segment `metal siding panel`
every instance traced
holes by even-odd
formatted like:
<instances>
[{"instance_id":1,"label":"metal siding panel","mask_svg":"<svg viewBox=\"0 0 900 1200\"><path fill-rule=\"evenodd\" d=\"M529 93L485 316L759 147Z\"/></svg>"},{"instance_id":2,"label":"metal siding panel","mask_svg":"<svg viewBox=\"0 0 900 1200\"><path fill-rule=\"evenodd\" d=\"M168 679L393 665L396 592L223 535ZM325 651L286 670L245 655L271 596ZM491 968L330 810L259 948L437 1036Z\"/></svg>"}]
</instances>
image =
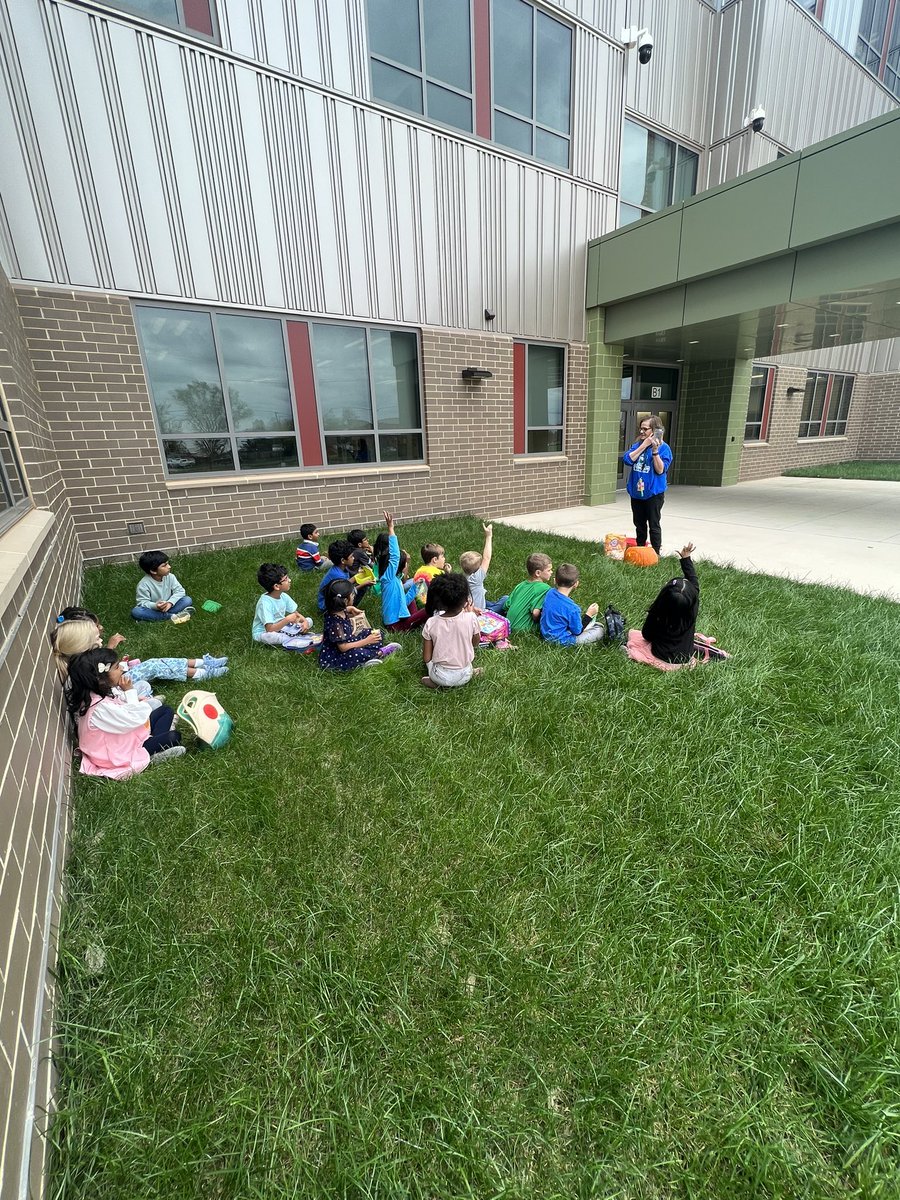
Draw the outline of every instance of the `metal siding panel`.
<instances>
[{"instance_id":1,"label":"metal siding panel","mask_svg":"<svg viewBox=\"0 0 900 1200\"><path fill-rule=\"evenodd\" d=\"M223 45L234 52L250 58L255 57L256 49L254 42L253 27L250 8L251 0L216 0L217 13Z\"/></svg>"},{"instance_id":2,"label":"metal siding panel","mask_svg":"<svg viewBox=\"0 0 900 1200\"><path fill-rule=\"evenodd\" d=\"M363 113L368 167L366 184L368 195L374 299L374 315L387 320L395 319L397 309L395 289L395 251L396 235L393 223L393 203L391 173L388 166L384 137L384 120L379 113Z\"/></svg>"},{"instance_id":3,"label":"metal siding panel","mask_svg":"<svg viewBox=\"0 0 900 1200\"><path fill-rule=\"evenodd\" d=\"M497 307L492 285L487 281L490 275L491 242L482 220L481 190L479 186L481 175L481 152L472 146L463 146L462 205L463 262L466 310L464 314L464 324L471 329L496 329L497 325L484 319L484 309L489 308L496 312Z\"/></svg>"},{"instance_id":4,"label":"metal siding panel","mask_svg":"<svg viewBox=\"0 0 900 1200\"><path fill-rule=\"evenodd\" d=\"M364 317L373 316L373 307L369 298L367 229L369 206L366 202L367 177L364 148L358 136L357 110L336 101L331 107L333 157L332 168L335 173L338 230L344 246L344 266L350 313Z\"/></svg>"},{"instance_id":5,"label":"metal siding panel","mask_svg":"<svg viewBox=\"0 0 900 1200\"><path fill-rule=\"evenodd\" d=\"M3 170L0 174L0 209L3 215L2 224L4 246L3 267L9 277L21 276L44 282L52 281L54 276L45 242L45 233L34 191L39 184L34 178L27 161L21 125L14 116L7 85L0 88L0 144L4 147Z\"/></svg>"},{"instance_id":6,"label":"metal siding panel","mask_svg":"<svg viewBox=\"0 0 900 1200\"><path fill-rule=\"evenodd\" d=\"M261 105L261 93L271 87L274 81L248 71L236 73L236 89L241 117L248 186L249 209L256 238L257 259L262 288L262 303L276 307L284 306L285 296L281 267L281 248L276 232L276 223L271 184L271 161L267 153Z\"/></svg>"},{"instance_id":7,"label":"metal siding panel","mask_svg":"<svg viewBox=\"0 0 900 1200\"><path fill-rule=\"evenodd\" d=\"M630 24L650 28L654 38L654 56L649 64L641 67L634 52L626 54L626 102L629 109L666 129L696 143L703 144L706 140L707 91L709 84L709 65L714 50L717 15L697 0L670 0L664 6L649 0L639 0L631 7Z\"/></svg>"},{"instance_id":8,"label":"metal siding panel","mask_svg":"<svg viewBox=\"0 0 900 1200\"><path fill-rule=\"evenodd\" d=\"M322 277L322 299L325 312L344 313L349 311L345 301L342 266L337 227L338 180L333 177L326 111L331 102L325 97L311 92L303 96L311 171L310 180L312 193L316 198L316 248L319 259L323 264Z\"/></svg>"},{"instance_id":9,"label":"metal siding panel","mask_svg":"<svg viewBox=\"0 0 900 1200\"><path fill-rule=\"evenodd\" d=\"M426 324L443 325L442 300L442 263L435 251L439 235L437 219L436 183L434 169L433 148L430 144L431 134L416 128L413 132L413 147L412 166L414 173L415 185L412 197L416 223L415 230L419 255L419 267L423 306L423 319Z\"/></svg>"},{"instance_id":10,"label":"metal siding panel","mask_svg":"<svg viewBox=\"0 0 900 1200\"><path fill-rule=\"evenodd\" d=\"M574 175L614 189L618 186L620 132L622 125L622 102L621 83L624 66L624 52L613 48L601 38L594 36L578 26L575 32L574 96L572 166Z\"/></svg>"},{"instance_id":11,"label":"metal siding panel","mask_svg":"<svg viewBox=\"0 0 900 1200\"><path fill-rule=\"evenodd\" d=\"M321 83L324 79L323 65L319 37L316 0L298 0L293 10L297 26L297 41L299 54L298 63L298 73L305 78Z\"/></svg>"}]
</instances>

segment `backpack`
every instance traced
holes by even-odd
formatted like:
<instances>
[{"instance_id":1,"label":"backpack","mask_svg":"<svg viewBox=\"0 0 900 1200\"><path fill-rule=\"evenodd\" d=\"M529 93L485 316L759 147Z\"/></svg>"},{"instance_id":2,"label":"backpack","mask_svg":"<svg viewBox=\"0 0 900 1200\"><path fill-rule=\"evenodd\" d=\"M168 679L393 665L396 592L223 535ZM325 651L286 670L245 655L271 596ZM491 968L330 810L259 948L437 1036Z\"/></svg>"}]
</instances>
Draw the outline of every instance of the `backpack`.
<instances>
[{"instance_id":1,"label":"backpack","mask_svg":"<svg viewBox=\"0 0 900 1200\"><path fill-rule=\"evenodd\" d=\"M480 641L481 646L494 644L507 643L510 632L509 620L503 616L490 611L486 611L478 614Z\"/></svg>"},{"instance_id":2,"label":"backpack","mask_svg":"<svg viewBox=\"0 0 900 1200\"><path fill-rule=\"evenodd\" d=\"M230 738L233 727L233 720L223 709L214 693L200 690L194 690L185 694L177 709L177 717L191 728L196 736L198 744L203 748L218 749L226 745Z\"/></svg>"},{"instance_id":3,"label":"backpack","mask_svg":"<svg viewBox=\"0 0 900 1200\"><path fill-rule=\"evenodd\" d=\"M604 618L606 626L606 641L610 644L623 644L626 639L625 622L623 614L609 605L605 611Z\"/></svg>"}]
</instances>

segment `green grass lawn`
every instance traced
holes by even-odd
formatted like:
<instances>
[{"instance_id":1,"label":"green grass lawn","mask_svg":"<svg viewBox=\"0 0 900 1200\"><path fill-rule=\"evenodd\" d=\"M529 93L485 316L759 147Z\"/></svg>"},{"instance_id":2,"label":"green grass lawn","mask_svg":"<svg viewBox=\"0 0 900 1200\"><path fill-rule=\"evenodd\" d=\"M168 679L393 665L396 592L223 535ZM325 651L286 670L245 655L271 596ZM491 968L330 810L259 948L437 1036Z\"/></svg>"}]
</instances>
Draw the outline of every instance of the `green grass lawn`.
<instances>
[{"instance_id":1,"label":"green grass lawn","mask_svg":"<svg viewBox=\"0 0 900 1200\"><path fill-rule=\"evenodd\" d=\"M816 466L801 467L785 470L782 475L807 477L889 481L900 481L900 461L854 461L824 464Z\"/></svg>"},{"instance_id":2,"label":"green grass lawn","mask_svg":"<svg viewBox=\"0 0 900 1200\"><path fill-rule=\"evenodd\" d=\"M897 892L900 735L896 657L898 607L885 601L705 565L700 549L701 628L735 654L730 663L663 675L607 647L564 650L521 636L519 652L480 651L485 677L451 693L422 689L419 636L381 667L340 676L321 673L313 659L249 643L259 562L292 562L292 545L285 543L172 559L194 600L219 599L224 609L176 628L131 623L135 569L116 565L88 572L84 598L133 651L230 652L232 673L212 685L237 724L229 747L161 765L126 783L77 783L60 957L59 1094L50 1196L58 1200L332 1200L336 1197L602 1199L895 1197L900 1194ZM636 626L675 560L644 570L605 560L594 545L498 527L488 597L512 588L533 549L581 564L580 602L615 603ZM480 543L480 523L465 519L400 527L401 545L413 551L427 535L444 543L452 560ZM317 577L296 585L301 610L308 612ZM164 685L171 700L187 687Z\"/></svg>"}]
</instances>

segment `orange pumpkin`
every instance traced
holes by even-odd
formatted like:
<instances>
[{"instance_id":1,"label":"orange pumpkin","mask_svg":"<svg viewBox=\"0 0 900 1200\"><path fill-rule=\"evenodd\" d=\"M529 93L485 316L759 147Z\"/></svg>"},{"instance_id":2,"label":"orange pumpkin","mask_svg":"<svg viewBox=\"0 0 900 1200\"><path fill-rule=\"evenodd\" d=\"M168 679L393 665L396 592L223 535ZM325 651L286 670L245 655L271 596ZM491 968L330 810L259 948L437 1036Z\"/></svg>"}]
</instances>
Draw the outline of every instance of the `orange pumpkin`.
<instances>
[{"instance_id":1,"label":"orange pumpkin","mask_svg":"<svg viewBox=\"0 0 900 1200\"><path fill-rule=\"evenodd\" d=\"M658 561L658 556L654 550L649 544L645 546L631 546L626 549L624 557L624 561L633 565L644 567L655 565Z\"/></svg>"}]
</instances>

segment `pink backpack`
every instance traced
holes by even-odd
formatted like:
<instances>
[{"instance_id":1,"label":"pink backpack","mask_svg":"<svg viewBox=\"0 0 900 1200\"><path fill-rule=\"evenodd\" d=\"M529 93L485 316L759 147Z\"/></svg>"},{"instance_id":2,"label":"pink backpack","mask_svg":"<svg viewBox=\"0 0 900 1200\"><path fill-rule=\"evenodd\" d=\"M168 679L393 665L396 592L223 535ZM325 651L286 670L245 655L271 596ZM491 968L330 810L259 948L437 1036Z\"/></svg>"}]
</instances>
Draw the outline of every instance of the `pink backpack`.
<instances>
[{"instance_id":1,"label":"pink backpack","mask_svg":"<svg viewBox=\"0 0 900 1200\"><path fill-rule=\"evenodd\" d=\"M508 641L510 630L510 624L506 617L489 611L478 614L481 645L502 645Z\"/></svg>"}]
</instances>

